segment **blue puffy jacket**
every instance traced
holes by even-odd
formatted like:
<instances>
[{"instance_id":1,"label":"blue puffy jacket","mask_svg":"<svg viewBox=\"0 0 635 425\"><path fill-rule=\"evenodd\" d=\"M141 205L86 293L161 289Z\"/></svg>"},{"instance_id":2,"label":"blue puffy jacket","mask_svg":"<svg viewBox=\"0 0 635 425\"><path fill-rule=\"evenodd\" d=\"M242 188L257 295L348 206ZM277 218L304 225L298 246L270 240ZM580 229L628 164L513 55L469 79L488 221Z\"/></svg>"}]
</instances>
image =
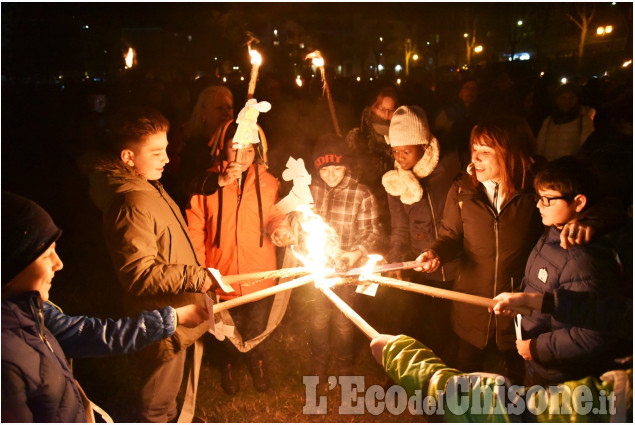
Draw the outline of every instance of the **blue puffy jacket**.
<instances>
[{"instance_id":1,"label":"blue puffy jacket","mask_svg":"<svg viewBox=\"0 0 635 425\"><path fill-rule=\"evenodd\" d=\"M551 226L539 240L529 257L523 282L525 293L552 293L558 289L580 292L594 292L601 296L615 295L619 292L622 275L613 251L598 241L564 250L560 245L560 230ZM522 339L532 339L530 346L533 359L528 365L528 374L536 374L550 381L558 382L590 375L596 375L614 366L609 363L617 341L607 334L561 322L552 316L535 310L531 316L522 318Z\"/></svg>"},{"instance_id":2,"label":"blue puffy jacket","mask_svg":"<svg viewBox=\"0 0 635 425\"><path fill-rule=\"evenodd\" d=\"M176 313L172 307L141 313L138 317L117 320L92 318L84 316L67 316L49 302L42 303L38 292L29 292L14 298L2 301L2 330L1 351L2 363L1 422L86 422L84 406L66 357L78 357L101 356L125 353L141 349L150 344L173 334L176 326Z\"/></svg>"}]
</instances>

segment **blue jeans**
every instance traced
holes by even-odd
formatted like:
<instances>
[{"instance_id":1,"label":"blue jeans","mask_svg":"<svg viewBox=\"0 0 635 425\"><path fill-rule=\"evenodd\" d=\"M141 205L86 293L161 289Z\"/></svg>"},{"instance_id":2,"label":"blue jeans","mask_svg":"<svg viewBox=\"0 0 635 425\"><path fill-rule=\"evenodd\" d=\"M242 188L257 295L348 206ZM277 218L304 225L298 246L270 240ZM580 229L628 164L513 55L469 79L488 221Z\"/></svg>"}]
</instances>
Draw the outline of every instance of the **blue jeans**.
<instances>
[{"instance_id":1,"label":"blue jeans","mask_svg":"<svg viewBox=\"0 0 635 425\"><path fill-rule=\"evenodd\" d=\"M354 326L328 298L316 289L310 326L314 373L325 377L329 357L335 357L339 375L352 375ZM352 303L354 299L354 287L345 286L336 288L333 291L348 304L354 308Z\"/></svg>"}]
</instances>

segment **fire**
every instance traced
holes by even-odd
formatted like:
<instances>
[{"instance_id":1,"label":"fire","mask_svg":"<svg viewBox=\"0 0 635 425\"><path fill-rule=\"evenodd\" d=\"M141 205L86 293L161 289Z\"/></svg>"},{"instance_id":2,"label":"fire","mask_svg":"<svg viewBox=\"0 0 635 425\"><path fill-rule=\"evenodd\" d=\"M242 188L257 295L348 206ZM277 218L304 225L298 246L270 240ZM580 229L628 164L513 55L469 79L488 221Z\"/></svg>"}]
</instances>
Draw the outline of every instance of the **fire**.
<instances>
[{"instance_id":1,"label":"fire","mask_svg":"<svg viewBox=\"0 0 635 425\"><path fill-rule=\"evenodd\" d=\"M254 50L252 50L248 45L248 48L249 54L251 58L251 62L249 62L253 65L257 65L259 66L262 62L262 58L258 51Z\"/></svg>"},{"instance_id":2,"label":"fire","mask_svg":"<svg viewBox=\"0 0 635 425\"><path fill-rule=\"evenodd\" d=\"M135 50L131 47L130 46L127 52L124 56L125 64L125 68L128 69L132 68L135 65L136 61L136 54Z\"/></svg>"},{"instance_id":3,"label":"fire","mask_svg":"<svg viewBox=\"0 0 635 425\"><path fill-rule=\"evenodd\" d=\"M363 281L371 279L375 267L378 262L384 258L380 255L376 254L368 254L368 262L361 269L363 270L359 277L359 281Z\"/></svg>"},{"instance_id":4,"label":"fire","mask_svg":"<svg viewBox=\"0 0 635 425\"><path fill-rule=\"evenodd\" d=\"M310 270L315 277L316 286L332 286L335 280L325 278L330 274L334 273L339 251L338 247L339 245L335 232L320 216L316 214L306 205L298 207L299 216L299 221L302 232L299 238L299 248L292 247L292 251L297 258Z\"/></svg>"}]
</instances>

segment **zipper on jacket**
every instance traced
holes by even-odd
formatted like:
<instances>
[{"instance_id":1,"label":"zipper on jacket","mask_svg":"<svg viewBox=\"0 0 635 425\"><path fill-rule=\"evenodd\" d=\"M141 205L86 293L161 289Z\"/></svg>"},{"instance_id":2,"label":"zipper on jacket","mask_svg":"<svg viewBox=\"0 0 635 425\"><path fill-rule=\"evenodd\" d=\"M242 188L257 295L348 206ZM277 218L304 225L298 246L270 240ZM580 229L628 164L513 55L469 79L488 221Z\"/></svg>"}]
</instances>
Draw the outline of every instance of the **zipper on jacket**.
<instances>
[{"instance_id":1,"label":"zipper on jacket","mask_svg":"<svg viewBox=\"0 0 635 425\"><path fill-rule=\"evenodd\" d=\"M46 336L44 330L45 327L43 314L41 306L38 304L31 298L30 303L31 310L34 317L34 321L37 329L38 335L42 342L44 342L50 350L52 352L54 352L53 349Z\"/></svg>"},{"instance_id":2,"label":"zipper on jacket","mask_svg":"<svg viewBox=\"0 0 635 425\"><path fill-rule=\"evenodd\" d=\"M426 193L430 209L432 216L433 222L433 226L435 233L435 240L439 240L436 217L433 205L431 199L430 195L429 190L426 190ZM442 281L446 281L444 266L441 266Z\"/></svg>"},{"instance_id":3,"label":"zipper on jacket","mask_svg":"<svg viewBox=\"0 0 635 425\"><path fill-rule=\"evenodd\" d=\"M497 294L498 265L499 259L499 216L494 208L494 227L495 245L494 284L494 291L493 296L494 298ZM490 331L492 318L493 314L490 314L487 330L485 345L487 345L489 338ZM495 340L497 340L497 334L495 334Z\"/></svg>"}]
</instances>

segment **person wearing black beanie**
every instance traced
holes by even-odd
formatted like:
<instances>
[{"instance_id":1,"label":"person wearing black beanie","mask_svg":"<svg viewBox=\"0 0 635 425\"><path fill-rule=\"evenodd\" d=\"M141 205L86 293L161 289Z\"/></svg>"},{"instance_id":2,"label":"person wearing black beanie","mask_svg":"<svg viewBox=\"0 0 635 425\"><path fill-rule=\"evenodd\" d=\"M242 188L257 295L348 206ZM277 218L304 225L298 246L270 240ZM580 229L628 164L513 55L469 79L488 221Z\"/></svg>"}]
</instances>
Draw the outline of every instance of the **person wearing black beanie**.
<instances>
[{"instance_id":1,"label":"person wearing black beanie","mask_svg":"<svg viewBox=\"0 0 635 425\"><path fill-rule=\"evenodd\" d=\"M208 318L207 309L193 304L175 309L169 306L152 311L146 311L133 318L103 320L84 316L68 316L48 301L51 282L56 272L62 269L63 264L55 250L56 242L62 233L45 210L33 201L2 190L2 254L1 353L2 359L1 422L95 422L92 410L84 403L88 401L76 382L66 357L89 357L119 354L139 350L157 341L173 335L178 324L188 327L197 326Z\"/></svg>"},{"instance_id":2,"label":"person wearing black beanie","mask_svg":"<svg viewBox=\"0 0 635 425\"><path fill-rule=\"evenodd\" d=\"M368 254L377 252L381 239L379 216L377 202L368 187L359 183L350 173L350 154L343 138L334 134L325 134L318 139L312 158L318 176L313 178L310 189L314 202L314 210L333 230L340 245L330 252L334 255L332 261L339 264L328 264L327 267L354 267L365 263ZM323 394L328 385L326 381L330 344L332 352L330 356L335 357L339 375L344 376L353 374L353 324L320 293L314 301L312 318L310 326L313 357L313 369L311 373L319 377L318 391ZM354 288L335 288L337 294L350 304L354 301ZM333 338L331 338L329 327L333 324Z\"/></svg>"}]
</instances>

